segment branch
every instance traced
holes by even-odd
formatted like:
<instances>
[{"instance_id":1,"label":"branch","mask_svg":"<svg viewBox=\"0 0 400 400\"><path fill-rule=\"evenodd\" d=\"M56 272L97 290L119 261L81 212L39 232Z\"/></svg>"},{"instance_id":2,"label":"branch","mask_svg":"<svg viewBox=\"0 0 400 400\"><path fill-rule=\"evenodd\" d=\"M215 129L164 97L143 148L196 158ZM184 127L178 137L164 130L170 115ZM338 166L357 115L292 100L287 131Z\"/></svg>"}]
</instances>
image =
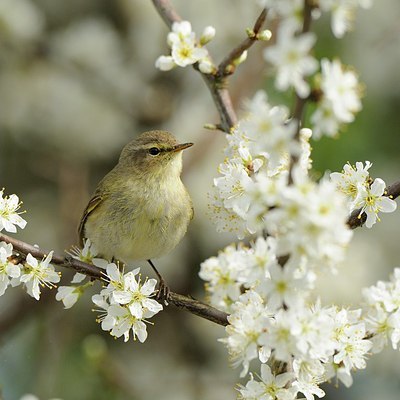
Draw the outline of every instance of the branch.
<instances>
[{"instance_id":1,"label":"branch","mask_svg":"<svg viewBox=\"0 0 400 400\"><path fill-rule=\"evenodd\" d=\"M247 49L255 42L257 33L259 32L265 20L266 12L264 9L256 21L253 30L255 34L252 38L248 37L236 48L230 52L228 56L220 63L216 74L205 74L198 70L196 63L194 67L203 77L210 92L220 117L220 122L217 126L217 128L229 134L231 129L237 122L237 117L232 104L231 96L227 88L227 75L230 75L233 71L227 73L228 67ZM171 4L169 0L152 0L155 7L162 18L170 28L174 22L178 22L182 20Z\"/></svg>"},{"instance_id":2,"label":"branch","mask_svg":"<svg viewBox=\"0 0 400 400\"><path fill-rule=\"evenodd\" d=\"M179 294L171 292L169 302L178 308L183 309L191 313L211 321L217 324L224 326L228 325L227 314L224 312L192 298ZM70 257L53 254L52 260L51 262L61 267L69 268L86 275L97 280L104 281L104 272L102 269L95 266ZM29 252L34 257L38 259L42 259L49 253L27 243L4 234L0 232L0 240L13 245L14 250L26 256Z\"/></svg>"},{"instance_id":3,"label":"branch","mask_svg":"<svg viewBox=\"0 0 400 400\"><path fill-rule=\"evenodd\" d=\"M367 217L365 212L361 214L361 208L353 211L349 217L347 223L351 229L356 229L354 228L361 227L365 222ZM384 195L389 197L393 199L395 199L400 196L400 181L398 181L387 187L385 192Z\"/></svg>"}]
</instances>

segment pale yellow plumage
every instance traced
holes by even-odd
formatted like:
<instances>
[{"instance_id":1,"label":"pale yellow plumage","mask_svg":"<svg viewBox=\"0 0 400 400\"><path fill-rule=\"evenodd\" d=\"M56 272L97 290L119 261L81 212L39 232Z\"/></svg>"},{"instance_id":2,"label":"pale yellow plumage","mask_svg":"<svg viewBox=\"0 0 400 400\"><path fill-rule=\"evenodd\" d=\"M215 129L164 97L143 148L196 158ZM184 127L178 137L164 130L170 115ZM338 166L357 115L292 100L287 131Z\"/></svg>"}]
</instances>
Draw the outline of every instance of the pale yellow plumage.
<instances>
[{"instance_id":1,"label":"pale yellow plumage","mask_svg":"<svg viewBox=\"0 0 400 400\"><path fill-rule=\"evenodd\" d=\"M182 167L182 150L192 145L191 143L180 145L170 133L162 131L152 131L144 133L124 147L117 165L103 179L99 184L83 215L79 230L81 240L88 237L103 257L109 259L114 258L128 263L133 261L157 258L171 251L181 240L193 215L191 200L180 178ZM159 153L154 155L150 152L156 153L155 149L159 149Z\"/></svg>"}]
</instances>

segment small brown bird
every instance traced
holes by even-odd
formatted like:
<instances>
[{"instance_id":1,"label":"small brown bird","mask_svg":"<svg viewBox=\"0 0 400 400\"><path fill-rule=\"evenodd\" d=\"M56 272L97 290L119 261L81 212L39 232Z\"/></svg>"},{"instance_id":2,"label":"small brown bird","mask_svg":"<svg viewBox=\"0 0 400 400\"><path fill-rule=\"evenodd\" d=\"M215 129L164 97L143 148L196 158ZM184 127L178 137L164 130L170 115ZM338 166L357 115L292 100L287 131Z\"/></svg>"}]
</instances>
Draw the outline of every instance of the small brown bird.
<instances>
[{"instance_id":1,"label":"small brown bird","mask_svg":"<svg viewBox=\"0 0 400 400\"><path fill-rule=\"evenodd\" d=\"M100 181L94 194L83 213L79 228L80 240L90 239L98 250L100 255L108 260L115 259L127 263L143 260L148 260L160 280L159 297L166 299L169 293L169 289L151 260L167 254L181 241L193 216L193 209L190 197L180 178L182 167L182 150L192 146L192 142L180 144L170 132L156 130L143 133L124 147L121 153L118 164Z\"/></svg>"}]
</instances>

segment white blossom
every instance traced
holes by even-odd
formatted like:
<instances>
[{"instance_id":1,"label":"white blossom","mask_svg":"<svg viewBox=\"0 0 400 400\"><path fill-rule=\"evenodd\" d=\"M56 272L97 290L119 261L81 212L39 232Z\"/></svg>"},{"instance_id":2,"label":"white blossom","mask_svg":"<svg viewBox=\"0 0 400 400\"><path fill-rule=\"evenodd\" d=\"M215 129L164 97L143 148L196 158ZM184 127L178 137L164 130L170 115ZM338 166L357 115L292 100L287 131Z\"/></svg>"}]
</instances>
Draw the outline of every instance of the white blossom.
<instances>
[{"instance_id":1,"label":"white blossom","mask_svg":"<svg viewBox=\"0 0 400 400\"><path fill-rule=\"evenodd\" d=\"M105 260L98 258L98 251L94 244L89 239L85 239L83 249L76 246L72 246L72 248L68 251L65 252L73 258L89 264L94 264L99 267L104 269L107 265L109 263ZM76 272L71 282L75 284L80 283L86 278L86 275L78 272Z\"/></svg>"},{"instance_id":2,"label":"white blossom","mask_svg":"<svg viewBox=\"0 0 400 400\"><path fill-rule=\"evenodd\" d=\"M115 290L113 293L113 298L115 302L121 305L126 305L133 316L139 319L147 318L151 317L163 309L162 305L155 300L148 298L156 292L155 287L158 282L154 279L148 279L142 284L139 276L137 280L134 273L130 272L124 275L124 286L123 290Z\"/></svg>"},{"instance_id":3,"label":"white blossom","mask_svg":"<svg viewBox=\"0 0 400 400\"><path fill-rule=\"evenodd\" d=\"M318 382L318 378L314 378L313 376L309 376L308 379L298 379L293 383L293 387L299 392L300 392L304 395L307 400L314 400L314 395L320 398L325 396L325 392L318 386L319 380Z\"/></svg>"},{"instance_id":4,"label":"white blossom","mask_svg":"<svg viewBox=\"0 0 400 400\"><path fill-rule=\"evenodd\" d=\"M146 324L141 320L132 315L127 307L123 307L117 304L111 304L107 310L107 314L103 320L101 324L103 330L109 330L111 335L118 338L124 335L124 342L128 341L130 336L130 331L132 331L134 341L137 337L142 344L147 338L147 331Z\"/></svg>"},{"instance_id":5,"label":"white blossom","mask_svg":"<svg viewBox=\"0 0 400 400\"><path fill-rule=\"evenodd\" d=\"M364 212L366 213L367 217L365 225L370 228L378 221L380 221L378 214L380 212L389 213L395 211L397 207L397 203L395 201L384 195L386 186L385 182L381 178L376 178L370 187L360 186L356 199L354 201L353 209L361 208L360 215Z\"/></svg>"},{"instance_id":6,"label":"white blossom","mask_svg":"<svg viewBox=\"0 0 400 400\"><path fill-rule=\"evenodd\" d=\"M253 184L253 180L249 177L248 173L242 164L230 162L220 165L219 171L222 175L219 177L214 179L214 186L218 189L220 197L224 202L224 206L228 209L230 209L241 217L245 216L250 206L250 198L248 195L248 189Z\"/></svg>"},{"instance_id":7,"label":"white blossom","mask_svg":"<svg viewBox=\"0 0 400 400\"><path fill-rule=\"evenodd\" d=\"M16 225L23 229L26 225L26 221L18 214L21 214L17 212L21 205L21 203L17 195L13 194L12 195L3 197L4 189L0 190L0 232L4 229L9 232L15 233L17 232Z\"/></svg>"},{"instance_id":8,"label":"white blossom","mask_svg":"<svg viewBox=\"0 0 400 400\"><path fill-rule=\"evenodd\" d=\"M39 261L29 253L26 258L20 278L21 283L25 284L28 294L38 300L40 299L41 289L39 288L45 286L49 288L56 287L55 283L60 282L60 274L54 270L54 266L50 262L53 254L52 250L43 260Z\"/></svg>"},{"instance_id":9,"label":"white blossom","mask_svg":"<svg viewBox=\"0 0 400 400\"><path fill-rule=\"evenodd\" d=\"M293 374L288 372L275 376L268 365L262 363L261 368L261 372L260 381L254 380L252 375L246 386L240 386L238 390L244 400L294 400L297 392L295 388L292 387L286 388L287 385L293 377Z\"/></svg>"},{"instance_id":10,"label":"white blossom","mask_svg":"<svg viewBox=\"0 0 400 400\"><path fill-rule=\"evenodd\" d=\"M343 363L344 367L349 371L355 368L362 369L366 367L366 363L365 359L368 352L372 347L372 342L365 339L365 324L360 323L353 325L346 325L342 328L344 333L339 334L337 338L338 344L339 344L337 352L334 356L333 360L337 364Z\"/></svg>"},{"instance_id":11,"label":"white blossom","mask_svg":"<svg viewBox=\"0 0 400 400\"><path fill-rule=\"evenodd\" d=\"M164 71L168 71L176 66L185 67L199 62L203 73L212 73L214 69L207 50L203 46L211 40L215 34L215 29L210 26L205 28L203 34L198 42L189 21L181 21L172 23L172 28L167 37L167 42L171 50L171 54L166 56L160 56L155 63L156 68Z\"/></svg>"},{"instance_id":12,"label":"white blossom","mask_svg":"<svg viewBox=\"0 0 400 400\"><path fill-rule=\"evenodd\" d=\"M72 286L59 286L57 291L56 298L57 301L62 301L66 310L70 308L76 303L79 298L81 294L81 292L80 287Z\"/></svg>"}]
</instances>

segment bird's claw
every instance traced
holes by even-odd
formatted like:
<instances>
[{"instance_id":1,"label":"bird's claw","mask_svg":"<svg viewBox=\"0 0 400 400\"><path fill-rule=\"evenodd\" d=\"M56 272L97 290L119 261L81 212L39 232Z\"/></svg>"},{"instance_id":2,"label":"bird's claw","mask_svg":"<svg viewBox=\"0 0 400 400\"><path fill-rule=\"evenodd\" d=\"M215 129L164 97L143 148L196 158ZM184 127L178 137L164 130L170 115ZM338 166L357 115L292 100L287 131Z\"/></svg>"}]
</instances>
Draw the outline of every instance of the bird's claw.
<instances>
[{"instance_id":1,"label":"bird's claw","mask_svg":"<svg viewBox=\"0 0 400 400\"><path fill-rule=\"evenodd\" d=\"M157 290L156 299L162 302L164 302L165 305L168 305L168 301L170 300L170 289L167 285L164 280L161 279L159 282L158 288Z\"/></svg>"}]
</instances>

